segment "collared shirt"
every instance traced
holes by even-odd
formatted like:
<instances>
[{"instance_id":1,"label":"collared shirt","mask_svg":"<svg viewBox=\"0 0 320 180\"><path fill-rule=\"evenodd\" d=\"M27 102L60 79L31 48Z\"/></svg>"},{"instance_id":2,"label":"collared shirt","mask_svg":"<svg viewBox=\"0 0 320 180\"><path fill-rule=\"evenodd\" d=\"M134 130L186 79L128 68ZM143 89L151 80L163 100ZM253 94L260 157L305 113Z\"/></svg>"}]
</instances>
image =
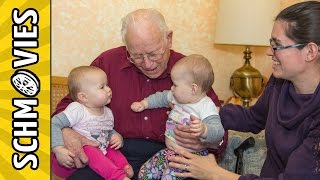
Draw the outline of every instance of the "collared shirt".
<instances>
[{"instance_id":1,"label":"collared shirt","mask_svg":"<svg viewBox=\"0 0 320 180\"><path fill-rule=\"evenodd\" d=\"M130 107L133 102L140 101L151 94L155 93L157 91L170 90L172 83L170 76L170 72L174 64L179 60L185 56L170 49L170 56L166 70L159 78L151 79L144 75L140 70L127 60L125 46L115 48L105 51L94 60L91 65L96 66L105 71L108 77L108 81L109 85L112 90L112 99L110 104L108 105L113 112L115 125L115 130L121 134L125 138L143 138L158 141L164 141L165 123L168 117L167 112L169 108L162 108L150 110L145 110L139 113L133 112ZM57 106L57 109L55 113L62 111L72 101L70 97L66 95ZM217 96L213 90L209 91L208 96L211 97L216 105L221 106Z\"/></svg>"}]
</instances>

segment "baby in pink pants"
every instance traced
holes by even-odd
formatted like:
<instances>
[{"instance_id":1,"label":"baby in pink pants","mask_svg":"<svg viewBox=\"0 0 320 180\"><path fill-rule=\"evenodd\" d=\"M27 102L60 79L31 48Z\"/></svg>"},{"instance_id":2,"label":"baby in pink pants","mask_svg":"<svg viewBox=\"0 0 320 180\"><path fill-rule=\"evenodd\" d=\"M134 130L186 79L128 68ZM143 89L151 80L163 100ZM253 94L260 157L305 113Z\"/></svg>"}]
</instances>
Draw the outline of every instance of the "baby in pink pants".
<instances>
[{"instance_id":1,"label":"baby in pink pants","mask_svg":"<svg viewBox=\"0 0 320 180\"><path fill-rule=\"evenodd\" d=\"M70 96L74 101L62 112L54 116L51 121L51 131L52 141L51 146L53 154L52 163L52 170L56 175L64 178L69 176L77 170L74 166L73 160L74 154L64 147L61 129L67 127L72 127L72 129L91 140L95 141L99 143L99 147L84 146L83 149L89 160L88 164L90 168L104 178L110 180L127 180L133 176L133 170L131 166L123 155L118 149L122 147L123 143L122 136L113 129L114 125L114 120L112 112L106 105L110 103L112 95L112 91L108 85L107 77L104 71L96 67L90 66L81 66L72 70L68 77L68 84Z\"/></svg>"}]
</instances>

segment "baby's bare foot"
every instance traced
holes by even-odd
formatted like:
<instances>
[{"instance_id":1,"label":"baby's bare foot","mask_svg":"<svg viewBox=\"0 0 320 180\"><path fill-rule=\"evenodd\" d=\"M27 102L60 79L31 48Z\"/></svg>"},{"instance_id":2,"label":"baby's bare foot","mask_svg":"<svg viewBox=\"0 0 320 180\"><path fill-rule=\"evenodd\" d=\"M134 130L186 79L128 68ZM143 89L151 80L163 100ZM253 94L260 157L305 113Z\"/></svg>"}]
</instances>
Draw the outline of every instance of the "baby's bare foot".
<instances>
[{"instance_id":1,"label":"baby's bare foot","mask_svg":"<svg viewBox=\"0 0 320 180\"><path fill-rule=\"evenodd\" d=\"M134 174L131 164L130 166L129 164L124 167L124 171L126 175L128 178L132 178Z\"/></svg>"}]
</instances>

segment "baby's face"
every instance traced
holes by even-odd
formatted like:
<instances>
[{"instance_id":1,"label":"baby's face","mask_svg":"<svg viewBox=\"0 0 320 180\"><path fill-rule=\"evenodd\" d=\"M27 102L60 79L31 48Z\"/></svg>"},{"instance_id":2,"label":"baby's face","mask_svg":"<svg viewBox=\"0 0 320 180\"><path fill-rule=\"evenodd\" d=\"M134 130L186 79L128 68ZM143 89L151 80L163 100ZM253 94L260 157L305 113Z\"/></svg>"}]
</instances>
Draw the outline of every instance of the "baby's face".
<instances>
[{"instance_id":1,"label":"baby's face","mask_svg":"<svg viewBox=\"0 0 320 180\"><path fill-rule=\"evenodd\" d=\"M86 90L85 90L88 97L88 104L92 106L93 107L101 107L110 103L111 101L112 95L112 91L110 87L108 85L107 77L105 73L102 71L96 71L91 73L90 73L87 78L88 80L86 88Z\"/></svg>"},{"instance_id":2,"label":"baby's face","mask_svg":"<svg viewBox=\"0 0 320 180\"><path fill-rule=\"evenodd\" d=\"M192 83L192 77L186 73L181 73L183 72L176 69L172 69L171 73L171 77L173 84L171 88L172 93L175 98L179 103L184 104L191 103L193 100Z\"/></svg>"}]
</instances>

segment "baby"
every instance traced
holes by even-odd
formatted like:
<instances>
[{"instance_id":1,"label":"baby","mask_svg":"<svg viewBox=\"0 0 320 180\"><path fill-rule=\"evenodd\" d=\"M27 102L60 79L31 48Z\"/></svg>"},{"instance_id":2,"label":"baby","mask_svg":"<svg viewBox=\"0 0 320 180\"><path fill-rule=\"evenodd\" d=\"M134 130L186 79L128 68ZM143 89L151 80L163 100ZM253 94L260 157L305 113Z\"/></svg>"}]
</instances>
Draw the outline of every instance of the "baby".
<instances>
[{"instance_id":1,"label":"baby","mask_svg":"<svg viewBox=\"0 0 320 180\"><path fill-rule=\"evenodd\" d=\"M173 84L170 91L166 90L162 92L157 92L151 95L139 102L135 102L131 105L131 109L136 112L140 112L147 109L166 107L173 105L173 109L170 112L167 122L166 121L165 141L167 148L162 150L157 153L142 166L139 173L139 179L167 179L180 179L174 176L176 169L170 169L168 165L168 156L176 155L174 150L179 149L186 149L176 144L174 137L174 131L176 124L189 125L193 135L200 138L201 141L206 142L220 142L223 137L224 132L218 112L218 110L214 103L206 94L212 87L214 76L211 64L206 58L200 55L190 55L179 60L173 67L171 71L171 77ZM206 149L196 152L188 148L187 150L199 155L208 155L208 151ZM192 120L190 117L192 115L202 120ZM208 133L208 126L215 131L209 132Z\"/></svg>"},{"instance_id":2,"label":"baby","mask_svg":"<svg viewBox=\"0 0 320 180\"><path fill-rule=\"evenodd\" d=\"M73 160L74 154L64 147L61 129L65 127L70 127L77 132L91 140L98 142L100 144L99 148L90 146L84 146L83 148L89 160L88 165L93 170L105 179L111 179L122 180L131 178L133 175L133 170L126 159L118 149L122 147L123 143L122 136L113 129L114 125L114 118L111 110L105 106L111 102L112 92L108 84L107 77L104 71L94 66L81 66L72 70L68 77L68 85L70 96L74 101L62 112L54 116L51 121L52 140L51 147L54 154L52 168L55 174L61 177L67 177L76 171L73 164Z\"/></svg>"}]
</instances>

